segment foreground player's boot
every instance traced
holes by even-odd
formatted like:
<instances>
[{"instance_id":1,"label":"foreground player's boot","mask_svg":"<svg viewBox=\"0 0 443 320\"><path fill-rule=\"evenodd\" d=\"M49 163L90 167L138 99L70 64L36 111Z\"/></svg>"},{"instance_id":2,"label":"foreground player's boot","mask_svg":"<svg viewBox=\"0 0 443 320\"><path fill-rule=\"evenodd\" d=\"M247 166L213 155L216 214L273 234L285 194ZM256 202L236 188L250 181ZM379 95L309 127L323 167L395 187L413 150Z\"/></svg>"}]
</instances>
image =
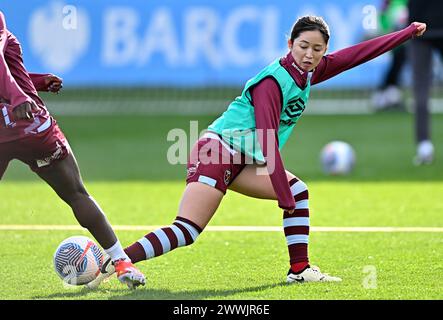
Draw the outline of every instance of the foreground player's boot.
<instances>
[{"instance_id":1,"label":"foreground player's boot","mask_svg":"<svg viewBox=\"0 0 443 320\"><path fill-rule=\"evenodd\" d=\"M133 263L124 259L118 260L113 262L113 263L117 277L121 283L126 284L130 289L134 289L141 285L145 285L145 277L141 271L136 268Z\"/></svg>"},{"instance_id":2,"label":"foreground player's boot","mask_svg":"<svg viewBox=\"0 0 443 320\"><path fill-rule=\"evenodd\" d=\"M326 274L321 273L318 267L312 266L314 267L308 267L301 272L296 274L290 268L287 275L287 283L292 283L297 282L295 283L314 282L339 282L343 279L336 277L330 276Z\"/></svg>"},{"instance_id":3,"label":"foreground player's boot","mask_svg":"<svg viewBox=\"0 0 443 320\"><path fill-rule=\"evenodd\" d=\"M105 260L99 274L96 279L88 283L86 286L91 289L97 289L102 282L106 282L114 273L117 273L117 276L120 282L127 284L129 288L133 289L140 285L145 285L145 277L131 262L123 260L119 260L112 262L109 255Z\"/></svg>"}]
</instances>

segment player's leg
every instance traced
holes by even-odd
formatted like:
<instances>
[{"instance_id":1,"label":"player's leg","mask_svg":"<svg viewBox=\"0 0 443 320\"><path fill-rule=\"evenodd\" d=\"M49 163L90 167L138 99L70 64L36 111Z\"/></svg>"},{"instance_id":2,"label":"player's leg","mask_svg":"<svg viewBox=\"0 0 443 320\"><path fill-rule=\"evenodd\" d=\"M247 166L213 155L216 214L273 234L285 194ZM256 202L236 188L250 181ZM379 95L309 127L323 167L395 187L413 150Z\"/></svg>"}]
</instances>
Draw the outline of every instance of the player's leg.
<instances>
[{"instance_id":1,"label":"player's leg","mask_svg":"<svg viewBox=\"0 0 443 320\"><path fill-rule=\"evenodd\" d=\"M296 209L293 214L289 215L285 210L283 214L283 223L285 227L284 231L287 241L291 267L294 272L300 272L309 265L308 252L309 219L308 198L308 193L307 186L294 175L286 170L287 179L291 187L291 190L296 201ZM262 174L267 171L264 166L252 165L248 165L233 182L229 188L234 191L251 197L263 199L277 200L277 196L275 192L268 174ZM292 220L293 224L289 224Z\"/></svg>"},{"instance_id":2,"label":"player's leg","mask_svg":"<svg viewBox=\"0 0 443 320\"><path fill-rule=\"evenodd\" d=\"M375 111L381 111L388 110L394 108L404 109L403 99L402 94L399 83L399 79L403 65L406 60L406 47L407 46L403 45L396 48L392 51L392 59L384 78L383 82L376 92L372 95L372 103Z\"/></svg>"},{"instance_id":3,"label":"player's leg","mask_svg":"<svg viewBox=\"0 0 443 320\"><path fill-rule=\"evenodd\" d=\"M223 192L211 186L198 182L192 182L187 185L181 200L177 216L171 225L160 228L147 234L126 248L125 251L133 263L135 263L163 255L177 248L187 246L194 243L214 214L219 205L224 194ZM114 267L106 261L105 265L100 274L96 279L87 285L90 289L95 289L104 281L114 273Z\"/></svg>"},{"instance_id":4,"label":"player's leg","mask_svg":"<svg viewBox=\"0 0 443 320\"><path fill-rule=\"evenodd\" d=\"M80 225L89 231L104 249L115 266L119 280L123 283L127 284L130 288L145 284L145 279L142 273L136 268L132 264L124 251L103 211L95 200L90 196L85 187L81 178L80 172L74 155L70 152L68 156L64 159L53 163L49 166L36 171L39 176L50 185L63 201L65 201L71 208L76 218Z\"/></svg>"},{"instance_id":5,"label":"player's leg","mask_svg":"<svg viewBox=\"0 0 443 320\"><path fill-rule=\"evenodd\" d=\"M273 188L270 178L268 174L263 174L267 171L265 166L251 164L246 166L238 176L234 180L230 185L229 189L247 196L255 198L273 200L277 200L277 196ZM296 178L293 174L286 170L287 177L289 181Z\"/></svg>"},{"instance_id":6,"label":"player's leg","mask_svg":"<svg viewBox=\"0 0 443 320\"><path fill-rule=\"evenodd\" d=\"M390 85L398 87L400 82L400 77L402 69L405 64L407 58L406 45L401 45L392 51L392 61L388 71L386 77L384 85L386 87L390 86Z\"/></svg>"},{"instance_id":7,"label":"player's leg","mask_svg":"<svg viewBox=\"0 0 443 320\"><path fill-rule=\"evenodd\" d=\"M147 234L126 248L125 251L129 257L134 263L154 258L169 252L177 248L187 246L194 243L214 214L218 207L226 191L227 186L229 182L226 178L226 171L237 173L244 167L242 165L231 169L230 162L221 161L216 164L210 163L200 163L199 158L200 151L210 139L201 139L193 148L188 165L187 185L181 199L177 215L171 225L155 230ZM96 287L114 272L112 265L108 268L102 269L102 273L89 285L92 289ZM222 148L216 140L215 145L217 155Z\"/></svg>"},{"instance_id":8,"label":"player's leg","mask_svg":"<svg viewBox=\"0 0 443 320\"><path fill-rule=\"evenodd\" d=\"M283 221L284 231L287 243L291 266L287 276L287 282L322 281L340 281L341 279L323 274L315 267L309 266L308 250L309 228L309 209L308 202L309 194L306 184L291 173L286 171L288 182L296 203L295 211L291 214L285 211L283 213ZM251 197L263 199L277 200L277 196L272 185L269 175L265 174L264 166L252 165L247 165L239 175L234 180L230 186L229 189Z\"/></svg>"},{"instance_id":9,"label":"player's leg","mask_svg":"<svg viewBox=\"0 0 443 320\"><path fill-rule=\"evenodd\" d=\"M413 88L415 103L415 138L417 145L417 152L413 162L417 165L426 164L433 162L434 148L430 136L430 128L429 97L432 80L432 73L431 69L432 59L432 45L426 41L418 40L413 40L410 45L412 66L413 72Z\"/></svg>"},{"instance_id":10,"label":"player's leg","mask_svg":"<svg viewBox=\"0 0 443 320\"><path fill-rule=\"evenodd\" d=\"M177 248L190 245L195 242L197 238L206 226L216 211L224 195L221 191L203 183L198 182L194 182L187 185L182 197L177 216L171 225L155 230L147 234L124 250L134 263L160 256Z\"/></svg>"},{"instance_id":11,"label":"player's leg","mask_svg":"<svg viewBox=\"0 0 443 320\"><path fill-rule=\"evenodd\" d=\"M24 162L46 182L50 185L60 198L70 206L78 222L88 230L111 258L117 269L122 269L120 281L125 282L130 288L144 283L144 277L129 260L102 210L95 200L89 195L84 186L76 160L63 134L55 123L50 128L38 135L32 135L15 143L18 151L16 158Z\"/></svg>"},{"instance_id":12,"label":"player's leg","mask_svg":"<svg viewBox=\"0 0 443 320\"><path fill-rule=\"evenodd\" d=\"M186 246L194 243L199 235L206 226L216 211L226 191L228 183L225 178L227 171L234 174L241 171L242 166L232 168L229 153L225 154L222 146L218 141L210 139L202 139L193 147L188 165L187 185L181 199L176 219L170 226L158 229L146 235L125 249L126 252L132 261L136 262L153 258L164 254L179 247ZM201 155L207 152L218 157L225 157L224 162L221 158L216 163L212 162L200 162ZM212 149L206 146L212 145Z\"/></svg>"},{"instance_id":13,"label":"player's leg","mask_svg":"<svg viewBox=\"0 0 443 320\"><path fill-rule=\"evenodd\" d=\"M202 231L209 222L215 213L224 195L224 193L213 187L203 183L198 182L194 182L187 185L179 205L178 216L194 222Z\"/></svg>"},{"instance_id":14,"label":"player's leg","mask_svg":"<svg viewBox=\"0 0 443 320\"><path fill-rule=\"evenodd\" d=\"M78 222L89 231L104 249L115 266L120 281L132 288L145 283L145 279L142 273L133 266L123 249L104 213L96 201L90 196L85 187L81 178L80 172L74 155L70 152L68 156L64 159L53 163L48 167L36 171L39 176L50 185L63 201L65 201L71 208Z\"/></svg>"},{"instance_id":15,"label":"player's leg","mask_svg":"<svg viewBox=\"0 0 443 320\"><path fill-rule=\"evenodd\" d=\"M117 242L117 238L104 213L97 203L89 194L86 189L82 180L76 160L73 154L69 153L65 159L53 162L50 166L40 168L36 173L45 181L50 185L60 198L70 206L77 220L82 227L87 228L101 246L106 249L111 247Z\"/></svg>"}]
</instances>

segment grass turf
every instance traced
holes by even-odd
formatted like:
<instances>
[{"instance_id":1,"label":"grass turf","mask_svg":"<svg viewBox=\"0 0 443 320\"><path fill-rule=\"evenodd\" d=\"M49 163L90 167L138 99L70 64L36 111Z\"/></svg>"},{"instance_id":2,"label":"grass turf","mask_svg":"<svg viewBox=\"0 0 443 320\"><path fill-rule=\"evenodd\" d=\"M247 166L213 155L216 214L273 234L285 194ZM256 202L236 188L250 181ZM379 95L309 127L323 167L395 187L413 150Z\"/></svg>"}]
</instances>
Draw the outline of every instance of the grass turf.
<instances>
[{"instance_id":1,"label":"grass turf","mask_svg":"<svg viewBox=\"0 0 443 320\"><path fill-rule=\"evenodd\" d=\"M52 255L59 242L69 236L82 233L78 231L0 231L1 244L0 253L5 262L3 273L8 275L0 284L1 299L441 299L443 274L441 233L339 233L311 232L310 259L324 271L342 277L343 283L287 286L283 283L288 262L287 251L283 232L203 232L196 244L139 265L148 277L148 286L130 293L114 279L95 292L64 288L52 268ZM305 180L310 189L311 226L411 226L442 227L443 159L439 146L443 145L443 115L434 115L433 122L437 159L435 165L417 168L410 163L415 148L412 142L411 117L405 114L388 114L373 116L310 116L302 119L284 150L286 167ZM164 225L172 223L184 184L184 166L171 166L166 161L166 152L171 143L165 140L167 132L174 128L189 128L190 117L126 117L72 117L58 119L78 158L88 189L104 208L112 225ZM1 184L0 224L76 224L70 211L47 186L40 182L22 165L14 162ZM229 193L210 225L265 225L280 226L282 214L273 202L256 200ZM343 138L353 145L357 154L357 166L350 177L326 177L321 171L318 162L318 152L327 141ZM143 235L141 231L117 231L122 244L129 244ZM376 272L376 288L364 288L368 275L364 271L368 265ZM201 129L213 119L209 117L195 117Z\"/></svg>"}]
</instances>

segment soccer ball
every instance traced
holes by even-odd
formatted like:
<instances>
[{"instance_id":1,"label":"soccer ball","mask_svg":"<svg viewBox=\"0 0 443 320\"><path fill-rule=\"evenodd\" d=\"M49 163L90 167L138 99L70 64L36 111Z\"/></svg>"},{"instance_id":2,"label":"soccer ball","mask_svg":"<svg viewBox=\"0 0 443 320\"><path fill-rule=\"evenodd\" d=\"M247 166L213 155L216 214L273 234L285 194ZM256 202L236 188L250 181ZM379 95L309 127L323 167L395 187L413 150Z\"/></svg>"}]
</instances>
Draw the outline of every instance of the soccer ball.
<instances>
[{"instance_id":1,"label":"soccer ball","mask_svg":"<svg viewBox=\"0 0 443 320\"><path fill-rule=\"evenodd\" d=\"M103 264L103 254L99 246L91 239L85 236L72 236L62 241L56 250L53 257L54 266L56 272L63 281L71 285L81 285L89 283L97 277Z\"/></svg>"},{"instance_id":2,"label":"soccer ball","mask_svg":"<svg viewBox=\"0 0 443 320\"><path fill-rule=\"evenodd\" d=\"M323 170L326 174L333 175L344 175L349 174L352 170L355 164L355 153L351 145L345 142L341 141L332 141L323 147L320 157L321 163Z\"/></svg>"}]
</instances>

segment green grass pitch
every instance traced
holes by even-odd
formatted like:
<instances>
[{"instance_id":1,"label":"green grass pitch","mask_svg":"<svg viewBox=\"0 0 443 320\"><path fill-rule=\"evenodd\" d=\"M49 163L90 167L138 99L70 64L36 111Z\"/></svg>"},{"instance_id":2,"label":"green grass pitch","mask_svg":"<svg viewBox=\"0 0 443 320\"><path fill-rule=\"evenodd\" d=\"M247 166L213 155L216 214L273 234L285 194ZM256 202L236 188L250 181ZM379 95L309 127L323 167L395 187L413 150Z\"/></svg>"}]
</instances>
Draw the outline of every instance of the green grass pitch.
<instances>
[{"instance_id":1,"label":"green grass pitch","mask_svg":"<svg viewBox=\"0 0 443 320\"><path fill-rule=\"evenodd\" d=\"M65 288L53 270L52 256L58 244L66 237L87 232L71 230L15 231L1 229L0 234L3 278L0 284L0 299L242 299L296 300L311 299L443 299L443 236L441 232L334 232L312 231L310 238L310 260L324 271L344 278L342 283L290 285L284 283L289 261L283 232L205 231L193 245L139 264L148 281L146 287L130 292L114 278L96 291L88 291L81 288ZM433 135L437 153L434 165L416 168L411 164L414 150L411 114L384 114L371 116L306 116L301 119L283 153L286 167L305 181L310 189L311 227L443 227L443 115L433 115ZM189 130L189 120L197 120L201 131L213 117L105 116L101 117L62 117L58 120L77 156L87 188L101 205L113 225L168 225L173 221L184 184L185 166L170 166L166 160L166 152L171 143L166 140L167 132L175 127ZM77 225L70 210L44 183L39 181L25 166L15 162L11 165L0 186L0 225ZM253 199L229 192L209 226L282 226L282 214L274 202ZM349 141L357 151L357 166L349 177L327 177L321 172L318 158L320 149L325 143L338 139ZM127 246L147 232L117 230L121 243Z\"/></svg>"}]
</instances>

